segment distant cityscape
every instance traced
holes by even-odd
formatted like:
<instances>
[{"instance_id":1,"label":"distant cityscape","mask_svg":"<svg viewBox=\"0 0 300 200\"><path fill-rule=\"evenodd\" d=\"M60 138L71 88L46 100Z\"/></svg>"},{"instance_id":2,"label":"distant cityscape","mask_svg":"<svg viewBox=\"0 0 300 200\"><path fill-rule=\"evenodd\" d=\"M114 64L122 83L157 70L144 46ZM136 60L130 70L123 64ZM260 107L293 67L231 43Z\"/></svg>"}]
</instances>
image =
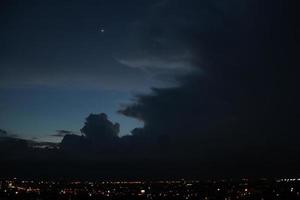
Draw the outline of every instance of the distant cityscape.
<instances>
[{"instance_id":1,"label":"distant cityscape","mask_svg":"<svg viewBox=\"0 0 300 200\"><path fill-rule=\"evenodd\" d=\"M267 200L280 199L289 200L300 199L300 178L266 179L258 179L254 180L250 179L230 180L210 180L204 181L182 179L178 180L148 181L81 181L77 180L69 181L30 180L25 180L14 178L12 179L0 179L0 200L55 200L78 200L82 199L93 200L99 200L103 199L110 200L124 199L129 200L139 199L166 200L170 199L179 200L216 200L220 199L227 200L244 199Z\"/></svg>"}]
</instances>

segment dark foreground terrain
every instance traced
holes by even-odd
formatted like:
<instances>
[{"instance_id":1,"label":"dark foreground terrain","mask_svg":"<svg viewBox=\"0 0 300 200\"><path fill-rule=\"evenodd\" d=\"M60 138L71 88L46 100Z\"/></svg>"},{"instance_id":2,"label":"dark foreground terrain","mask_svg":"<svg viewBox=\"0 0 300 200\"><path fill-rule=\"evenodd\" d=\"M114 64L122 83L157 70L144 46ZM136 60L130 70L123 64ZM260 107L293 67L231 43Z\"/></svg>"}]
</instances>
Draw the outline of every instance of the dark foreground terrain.
<instances>
[{"instance_id":1,"label":"dark foreground terrain","mask_svg":"<svg viewBox=\"0 0 300 200\"><path fill-rule=\"evenodd\" d=\"M247 179L235 180L212 180L202 181L192 180L152 181L79 181L77 180L69 181L29 180L15 179L0 179L0 199L3 200L66 200L75 200L82 199L93 200L104 199L108 200L112 199L124 199L128 200L141 199L165 200L170 199L181 200L185 199L196 200L223 199L223 200L246 199L270 200L277 199L285 199L287 200L300 199L300 178L274 179L265 179L251 180Z\"/></svg>"}]
</instances>

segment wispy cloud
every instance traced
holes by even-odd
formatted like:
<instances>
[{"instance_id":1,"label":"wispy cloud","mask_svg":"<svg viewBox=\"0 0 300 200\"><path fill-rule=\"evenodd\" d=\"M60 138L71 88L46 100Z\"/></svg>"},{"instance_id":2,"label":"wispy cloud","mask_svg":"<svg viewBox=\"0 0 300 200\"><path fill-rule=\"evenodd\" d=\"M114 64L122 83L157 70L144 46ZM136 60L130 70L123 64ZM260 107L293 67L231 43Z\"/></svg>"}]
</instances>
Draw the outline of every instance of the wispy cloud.
<instances>
[{"instance_id":1,"label":"wispy cloud","mask_svg":"<svg viewBox=\"0 0 300 200\"><path fill-rule=\"evenodd\" d=\"M0 129L0 136L4 136L2 135L6 136L7 135L7 131L6 130Z\"/></svg>"},{"instance_id":2,"label":"wispy cloud","mask_svg":"<svg viewBox=\"0 0 300 200\"><path fill-rule=\"evenodd\" d=\"M2 129L0 129L0 137L4 138L2 137L11 138L16 138L19 136L17 134L9 132L9 131Z\"/></svg>"},{"instance_id":3,"label":"wispy cloud","mask_svg":"<svg viewBox=\"0 0 300 200\"><path fill-rule=\"evenodd\" d=\"M66 130L56 130L56 133L51 135L53 137L63 137L68 134L75 134L75 132L74 131Z\"/></svg>"}]
</instances>

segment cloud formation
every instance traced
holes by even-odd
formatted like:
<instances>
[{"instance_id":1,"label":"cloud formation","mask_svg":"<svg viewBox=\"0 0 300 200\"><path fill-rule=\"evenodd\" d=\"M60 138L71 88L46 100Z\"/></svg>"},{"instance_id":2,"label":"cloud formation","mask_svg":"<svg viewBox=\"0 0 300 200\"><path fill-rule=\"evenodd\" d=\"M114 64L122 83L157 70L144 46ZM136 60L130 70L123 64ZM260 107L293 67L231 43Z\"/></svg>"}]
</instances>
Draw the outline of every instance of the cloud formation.
<instances>
[{"instance_id":1,"label":"cloud formation","mask_svg":"<svg viewBox=\"0 0 300 200\"><path fill-rule=\"evenodd\" d=\"M64 150L68 150L75 151L80 149L84 151L96 152L99 151L104 151L104 153L110 153L115 142L119 139L118 134L119 134L120 126L118 123L112 123L104 112L99 114L91 114L86 118L86 122L81 130L82 136L80 136L70 133L65 134L63 139L61 143L61 148Z\"/></svg>"},{"instance_id":2,"label":"cloud formation","mask_svg":"<svg viewBox=\"0 0 300 200\"><path fill-rule=\"evenodd\" d=\"M89 139L97 139L97 138L106 140L107 139L118 137L120 126L117 122L115 124L108 120L107 116L104 112L99 114L90 114L86 119L86 121L84 126L81 130L82 133Z\"/></svg>"},{"instance_id":3,"label":"cloud formation","mask_svg":"<svg viewBox=\"0 0 300 200\"><path fill-rule=\"evenodd\" d=\"M2 137L9 138L17 138L18 136L19 135L15 134L3 129L0 129L0 137L4 138Z\"/></svg>"},{"instance_id":4,"label":"cloud formation","mask_svg":"<svg viewBox=\"0 0 300 200\"><path fill-rule=\"evenodd\" d=\"M180 86L171 88L155 88L150 95L138 95L135 102L120 110L122 114L142 120L145 124L144 128L138 130L148 137L157 137L164 135L170 137L173 144L172 151L185 154L200 156L200 160L206 161L207 156L220 162L230 157L240 161L255 162L260 158L264 158L269 161L286 156L284 160L292 160L299 151L299 138L298 131L299 95L294 93L299 82L290 70L293 64L289 62L289 53L292 49L289 38L293 37L293 32L290 32L287 3L276 1L231 1L227 2L219 1L168 1L161 7L165 12L157 13L158 19L164 19L150 25L150 30L157 30L150 36L154 37L163 36L179 41L192 55L189 61L195 68L201 70L201 73L187 75L180 78Z\"/></svg>"},{"instance_id":5,"label":"cloud formation","mask_svg":"<svg viewBox=\"0 0 300 200\"><path fill-rule=\"evenodd\" d=\"M73 131L65 130L57 130L55 134L54 134L50 136L57 137L63 137L68 134L73 134L74 132Z\"/></svg>"}]
</instances>

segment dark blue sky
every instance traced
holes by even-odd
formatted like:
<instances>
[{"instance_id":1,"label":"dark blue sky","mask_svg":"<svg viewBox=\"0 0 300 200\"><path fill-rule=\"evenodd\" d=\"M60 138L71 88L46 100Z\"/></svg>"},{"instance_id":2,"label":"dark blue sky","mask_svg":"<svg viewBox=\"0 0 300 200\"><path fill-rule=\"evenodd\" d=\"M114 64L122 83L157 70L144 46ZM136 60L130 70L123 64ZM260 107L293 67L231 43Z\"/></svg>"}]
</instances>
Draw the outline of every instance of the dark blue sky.
<instances>
[{"instance_id":1,"label":"dark blue sky","mask_svg":"<svg viewBox=\"0 0 300 200\"><path fill-rule=\"evenodd\" d=\"M121 91L103 90L92 90L82 89L78 90L49 88L42 87L36 88L16 89L1 89L1 113L0 118L3 129L28 139L37 138L41 140L54 141L60 140L62 138L50 137L58 130L70 130L79 133L80 128L82 128L84 120L90 113L95 113L102 112L109 113L110 119L117 121L122 123L121 135L128 134L134 127L143 125L142 123L135 120L116 113L120 106L120 104L130 99L130 94Z\"/></svg>"},{"instance_id":2,"label":"dark blue sky","mask_svg":"<svg viewBox=\"0 0 300 200\"><path fill-rule=\"evenodd\" d=\"M144 22L152 18L152 10L159 6L160 1L151 1L147 2L135 1L128 3L121 1L57 1L53 0L40 1L30 0L25 2L17 0L9 1L1 1L0 34L0 122L1 128L25 138L36 138L52 140L49 136L59 129L72 130L78 132L83 125L84 119L90 113L106 112L112 121L118 121L121 125L121 135L128 134L133 127L142 126L141 122L116 113L122 103L128 102L134 94L148 92L150 87L172 85L172 75L165 76L167 69L160 69L160 65L174 62L152 55L148 57L151 52L146 52L144 46Z\"/></svg>"}]
</instances>

